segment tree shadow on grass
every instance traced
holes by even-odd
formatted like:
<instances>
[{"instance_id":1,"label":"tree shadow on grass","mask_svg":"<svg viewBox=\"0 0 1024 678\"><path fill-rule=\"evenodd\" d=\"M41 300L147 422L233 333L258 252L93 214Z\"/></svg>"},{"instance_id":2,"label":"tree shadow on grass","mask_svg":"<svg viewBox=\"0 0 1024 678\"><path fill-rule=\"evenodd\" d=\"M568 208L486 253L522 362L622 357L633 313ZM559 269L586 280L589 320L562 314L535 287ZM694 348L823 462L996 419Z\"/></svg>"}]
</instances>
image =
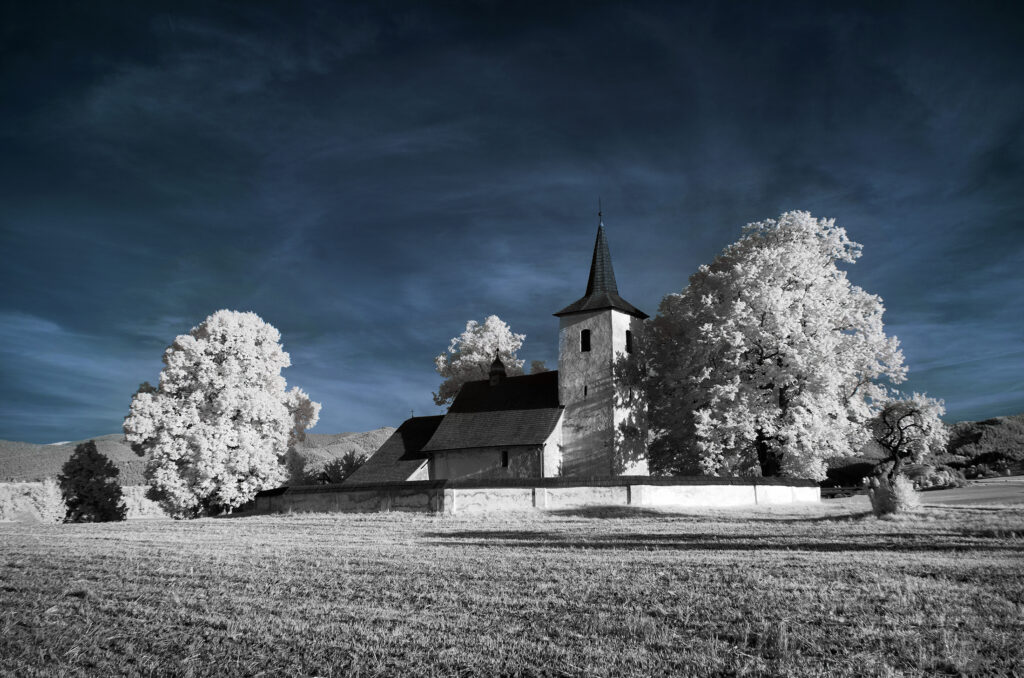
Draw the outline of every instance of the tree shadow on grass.
<instances>
[{"instance_id":1,"label":"tree shadow on grass","mask_svg":"<svg viewBox=\"0 0 1024 678\"><path fill-rule=\"evenodd\" d=\"M834 515L798 517L789 515L779 516L744 513L730 516L727 509L720 509L721 512L709 513L703 509L695 508L691 511L630 506L582 506L559 509L547 509L543 512L549 516L600 519L631 518L659 518L667 520L677 520L681 518L688 518L694 521L711 521L724 523L737 522L767 522L783 524L796 523L820 523L843 522L871 517L873 513L869 510Z\"/></svg>"},{"instance_id":2,"label":"tree shadow on grass","mask_svg":"<svg viewBox=\"0 0 1024 678\"><path fill-rule=\"evenodd\" d=\"M635 506L583 506L558 509L546 509L544 514L563 517L576 517L602 519L650 517L657 518L674 518L684 514L673 513L651 508Z\"/></svg>"},{"instance_id":3,"label":"tree shadow on grass","mask_svg":"<svg viewBox=\"0 0 1024 678\"><path fill-rule=\"evenodd\" d=\"M723 519L722 522L766 522L784 524L821 523L839 523L860 520L873 517L872 510L865 510L852 513L824 516L793 517L753 516L748 516L738 517L734 519Z\"/></svg>"},{"instance_id":4,"label":"tree shadow on grass","mask_svg":"<svg viewBox=\"0 0 1024 678\"><path fill-rule=\"evenodd\" d=\"M1024 544L1018 542L993 544L934 542L935 535L885 533L876 535L857 535L862 539L852 542L849 537L835 541L790 540L751 534L727 535L712 533L698 533L682 535L658 534L631 534L603 535L598 538L590 539L573 534L519 530L501 531L479 531L435 532L424 534L435 545L510 548L550 548L593 550L640 550L710 551L849 552L1020 552L1024 553Z\"/></svg>"}]
</instances>

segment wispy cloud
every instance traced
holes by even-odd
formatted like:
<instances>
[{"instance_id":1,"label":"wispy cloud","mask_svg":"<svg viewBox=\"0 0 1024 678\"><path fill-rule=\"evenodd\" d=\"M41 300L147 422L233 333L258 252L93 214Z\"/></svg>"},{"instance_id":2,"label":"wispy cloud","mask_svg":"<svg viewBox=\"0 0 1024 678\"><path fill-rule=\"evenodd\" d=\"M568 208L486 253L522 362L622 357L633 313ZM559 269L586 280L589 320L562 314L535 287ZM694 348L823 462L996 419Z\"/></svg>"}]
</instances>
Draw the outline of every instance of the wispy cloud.
<instances>
[{"instance_id":1,"label":"wispy cloud","mask_svg":"<svg viewBox=\"0 0 1024 678\"><path fill-rule=\"evenodd\" d=\"M0 316L0 379L6 388L0 411L0 423L5 431L24 431L33 442L47 442L115 432L120 421L127 413L131 395L142 380L139 375L154 381L160 367L159 356L147 356L141 351L110 336L95 336L67 330L51 320L26 314L2 312Z\"/></svg>"},{"instance_id":2,"label":"wispy cloud","mask_svg":"<svg viewBox=\"0 0 1024 678\"><path fill-rule=\"evenodd\" d=\"M600 194L621 290L647 313L740 234L741 225L796 208L836 218L866 250L849 277L887 302L887 321L905 346L913 386L946 398L954 419L982 410L1024 410L1024 398L999 375L1012 375L1024 308L1020 271L1024 266L1024 84L1024 55L1014 22L977 7L857 8L662 4L522 7L497 19L490 5L392 7L352 3L153 12L142 5L116 10L85 4L54 16L23 3L6 16L0 85L7 94L0 118L0 245L7 256L0 277L3 298L2 436L61 440L115 430L137 382L155 378L163 348L219 307L255 311L280 329L294 362L288 378L331 404L319 431L371 428L429 405L437 380L431 360L468 321L495 312L528 337L524 358L555 359L558 323L549 314L583 294ZM60 421L98 428L56 433Z\"/></svg>"}]
</instances>

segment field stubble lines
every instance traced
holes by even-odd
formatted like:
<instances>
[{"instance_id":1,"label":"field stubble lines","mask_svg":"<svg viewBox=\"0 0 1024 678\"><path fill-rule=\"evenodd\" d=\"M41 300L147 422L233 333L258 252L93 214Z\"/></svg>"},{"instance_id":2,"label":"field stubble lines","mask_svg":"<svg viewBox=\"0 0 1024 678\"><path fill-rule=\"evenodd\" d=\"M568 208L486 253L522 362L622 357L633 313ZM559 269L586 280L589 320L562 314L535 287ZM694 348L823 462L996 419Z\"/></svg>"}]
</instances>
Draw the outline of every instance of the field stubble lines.
<instances>
[{"instance_id":1,"label":"field stubble lines","mask_svg":"<svg viewBox=\"0 0 1024 678\"><path fill-rule=\"evenodd\" d=\"M604 519L586 515L493 517L471 520L409 515L279 517L117 525L0 528L1 654L16 673L56 674L79 671L138 674L250 675L259 671L285 675L488 673L638 675L654 672L818 675L925 674L947 669L981 673L1020 668L1024 585L1020 576L1024 512L930 511L908 520L880 521L863 516L863 506L822 506L820 511L713 512Z\"/></svg>"}]
</instances>

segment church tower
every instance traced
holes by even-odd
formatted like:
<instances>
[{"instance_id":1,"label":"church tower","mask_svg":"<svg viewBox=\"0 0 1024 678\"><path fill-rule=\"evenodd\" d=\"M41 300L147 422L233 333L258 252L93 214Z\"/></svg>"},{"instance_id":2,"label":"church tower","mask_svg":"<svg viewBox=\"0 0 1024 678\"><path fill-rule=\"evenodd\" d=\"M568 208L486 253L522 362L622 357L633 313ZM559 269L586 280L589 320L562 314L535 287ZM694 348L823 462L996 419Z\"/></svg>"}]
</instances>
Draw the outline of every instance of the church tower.
<instances>
[{"instance_id":1,"label":"church tower","mask_svg":"<svg viewBox=\"0 0 1024 678\"><path fill-rule=\"evenodd\" d=\"M564 408L562 428L562 475L569 477L586 477L624 475L648 475L646 450L637 451L636 445L624 445L617 433L620 422L645 417L646 412L633 412L626 406L616 405L616 386L613 367L616 360L632 352L634 343L642 330L646 315L619 296L601 212L586 295L553 315L560 319L558 378L559 402Z\"/></svg>"}]
</instances>

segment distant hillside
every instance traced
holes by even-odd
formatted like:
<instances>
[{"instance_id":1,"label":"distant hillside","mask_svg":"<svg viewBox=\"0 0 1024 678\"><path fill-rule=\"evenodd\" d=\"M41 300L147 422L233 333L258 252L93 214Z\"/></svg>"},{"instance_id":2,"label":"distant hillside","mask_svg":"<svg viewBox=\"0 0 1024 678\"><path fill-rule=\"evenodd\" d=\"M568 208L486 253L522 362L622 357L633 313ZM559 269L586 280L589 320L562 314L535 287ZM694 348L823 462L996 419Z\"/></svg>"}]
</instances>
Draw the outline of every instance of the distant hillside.
<instances>
[{"instance_id":1,"label":"distant hillside","mask_svg":"<svg viewBox=\"0 0 1024 678\"><path fill-rule=\"evenodd\" d=\"M0 482L23 481L39 481L49 478L55 478L78 444L86 441L74 441L56 445L43 445L11 441L0 441ZM95 441L98 451L112 460L120 470L120 480L122 485L144 485L142 474L146 461L134 454L124 439L123 434L109 434L87 439Z\"/></svg>"},{"instance_id":2,"label":"distant hillside","mask_svg":"<svg viewBox=\"0 0 1024 678\"><path fill-rule=\"evenodd\" d=\"M392 426L361 433L349 433L329 435L317 434L307 434L307 439L296 450L297 458L288 458L289 483L298 485L342 482L349 474L382 446L395 430Z\"/></svg>"},{"instance_id":3,"label":"distant hillside","mask_svg":"<svg viewBox=\"0 0 1024 678\"><path fill-rule=\"evenodd\" d=\"M384 427L361 433L319 434L313 433L307 434L306 440L300 444L299 449L306 450L317 450L328 453L335 457L339 457L349 451L360 452L371 454L377 450L391 435L396 429L392 427Z\"/></svg>"},{"instance_id":4,"label":"distant hillside","mask_svg":"<svg viewBox=\"0 0 1024 678\"><path fill-rule=\"evenodd\" d=\"M962 470L983 465L999 472L1011 471L1024 473L1024 413L974 422L960 422L950 427L950 438L945 452L937 455L928 461L929 464L943 464ZM849 486L858 485L861 478L871 474L878 463L888 455L874 443L869 443L854 456L840 457L829 460L828 479L822 484L826 487Z\"/></svg>"},{"instance_id":5,"label":"distant hillside","mask_svg":"<svg viewBox=\"0 0 1024 678\"><path fill-rule=\"evenodd\" d=\"M88 440L94 440L99 451L113 461L120 470L121 485L145 485L143 474L146 459L136 456L121 434L116 433L55 445L46 445L0 440L0 482L39 481L48 478L55 478L77 445ZM326 434L309 434L297 451L302 458L321 464L340 458L349 453L362 457L372 455L395 430L390 426L371 431L352 433Z\"/></svg>"},{"instance_id":6,"label":"distant hillside","mask_svg":"<svg viewBox=\"0 0 1024 678\"><path fill-rule=\"evenodd\" d=\"M1018 468L1024 461L1024 414L1000 417L976 422L959 422L952 427L947 453L943 461L952 465L983 465L1001 468Z\"/></svg>"}]
</instances>

